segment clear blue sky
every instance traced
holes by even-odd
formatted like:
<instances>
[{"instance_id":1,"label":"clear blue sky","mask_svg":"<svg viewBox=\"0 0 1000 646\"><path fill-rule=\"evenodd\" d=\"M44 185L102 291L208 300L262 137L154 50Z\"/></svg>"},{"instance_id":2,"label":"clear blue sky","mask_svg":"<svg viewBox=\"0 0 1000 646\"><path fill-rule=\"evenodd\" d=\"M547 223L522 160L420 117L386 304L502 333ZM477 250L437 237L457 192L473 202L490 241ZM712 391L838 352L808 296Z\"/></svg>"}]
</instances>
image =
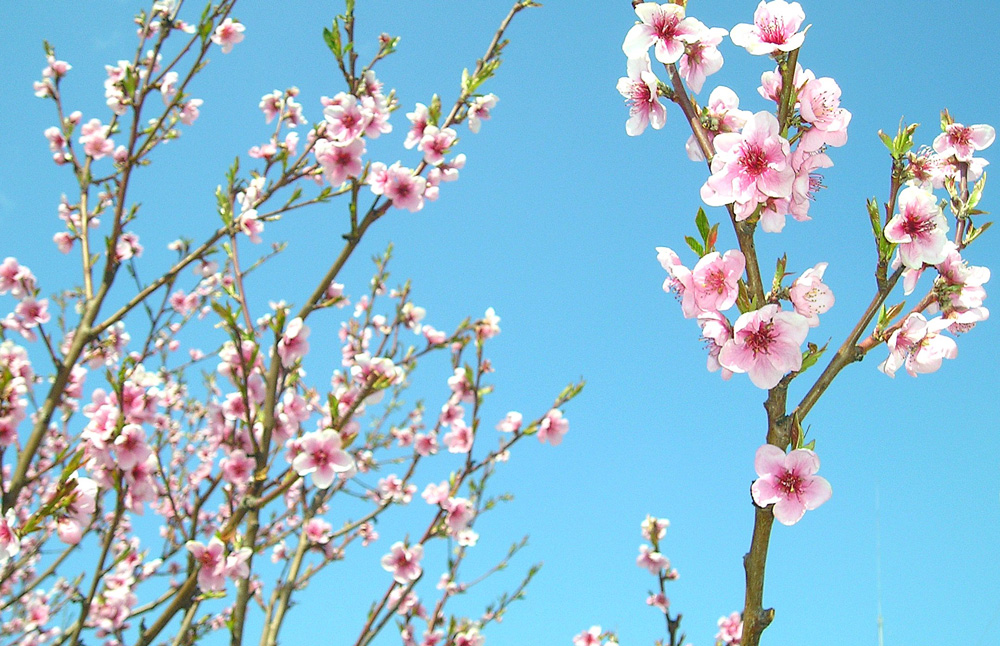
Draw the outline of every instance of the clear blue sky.
<instances>
[{"instance_id":1,"label":"clear blue sky","mask_svg":"<svg viewBox=\"0 0 1000 646\"><path fill-rule=\"evenodd\" d=\"M647 512L672 520L663 548L682 576L667 590L693 645L712 644L717 618L743 606L742 556L750 542L753 454L763 437L763 393L739 376L727 383L706 372L696 327L663 292L654 246L681 248L692 227L706 168L683 155L687 134L679 111L670 109L666 128L632 140L625 135L626 109L614 86L626 67L620 44L635 17L627 0L554 0L517 18L499 77L485 88L501 97L491 122L459 144L470 160L460 179L421 213L394 212L375 228L344 274L350 292L359 293L371 272L366 257L396 243L395 278L413 278L415 298L439 329L495 306L504 332L493 344L496 392L484 416L488 423L512 408L539 415L563 385L583 375L589 386L566 411L572 427L561 447L525 446L497 480L516 500L478 525L484 563L526 532L531 546L498 583L510 582L533 561L546 562L524 601L487 634L487 644L569 644L571 636L595 623L619 630L623 644L649 644L662 633L662 620L643 603L653 578L635 566L641 521ZM846 370L810 416L811 434L835 496L793 528L775 526L764 601L778 612L764 642L772 644L874 644L876 619L876 491L880 491L883 601L886 644L943 642L981 646L1000 628L1000 462L997 321L990 321L959 339L959 356L933 375L888 379L875 369L884 351ZM838 345L872 296L872 252L864 202L870 195L886 199L889 160L875 132L894 130L900 118L923 123L919 141L930 144L944 106L962 123L999 123L995 37L1000 5L992 2L899 0L846 4L814 1L802 3L811 24L799 62L843 87L843 106L854 113L848 145L837 150L810 223L789 222L783 234L758 239L764 272L783 251L796 272L822 261L838 302L809 339ZM233 157L270 136L256 103L267 91L298 85L307 118L320 118L319 97L342 89L319 32L342 7L334 1L249 2L234 13L247 26L246 39L227 56L218 53L191 93L205 100L200 121L164 150L138 181L146 219L136 227L150 255L181 233L197 238L217 225L213 193ZM132 55L136 2L51 2L0 5L0 115L0 258L13 254L33 269L48 293L79 260L56 255L51 243L59 194L72 188L69 174L52 166L42 131L55 122L51 104L32 97L31 85L45 64L40 41L46 37L74 67L64 88L71 107L104 120L103 66ZM453 101L462 67L472 67L509 5L503 0L358 2L358 33L366 53L379 31L401 36L400 53L380 67L380 77L402 100L392 134L369 148L384 162L417 163L416 153L401 148L407 125L403 114L436 92ZM277 297L299 303L338 248L344 214L331 206L267 226L266 241L289 240L289 249L251 289L259 306ZM303 630L330 621L329 644L357 634L371 581L384 582L376 560L404 531L387 524L369 559L331 568L294 610L283 639L320 643ZM726 67L705 86L730 85L750 111L769 108L755 93L759 74L772 66L767 57L750 57L725 41ZM756 2L691 2L689 11L711 27L750 21ZM339 357L332 340L316 334L310 371L322 381ZM972 263L1000 267L995 230L969 250ZM998 203L989 185L980 209L995 210ZM480 594L467 607L472 614L490 598ZM734 245L726 230L719 247Z\"/></svg>"}]
</instances>

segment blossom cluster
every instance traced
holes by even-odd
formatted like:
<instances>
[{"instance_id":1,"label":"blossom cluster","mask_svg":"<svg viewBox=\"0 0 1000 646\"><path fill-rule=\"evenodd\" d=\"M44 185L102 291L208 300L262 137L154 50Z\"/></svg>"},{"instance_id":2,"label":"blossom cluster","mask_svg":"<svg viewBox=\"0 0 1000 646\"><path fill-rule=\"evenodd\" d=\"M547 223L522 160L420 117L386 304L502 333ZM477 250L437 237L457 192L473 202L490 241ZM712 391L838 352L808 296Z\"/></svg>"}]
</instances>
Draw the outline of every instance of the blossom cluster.
<instances>
[{"instance_id":1,"label":"blossom cluster","mask_svg":"<svg viewBox=\"0 0 1000 646\"><path fill-rule=\"evenodd\" d=\"M347 231L346 259L368 226L391 206L416 211L438 196L440 183L456 180L466 156L454 153L461 122L477 133L499 100L477 90L497 69L505 22L482 66L466 78L452 113L443 115L438 97L413 113L405 147L422 153L415 170L364 159L367 141L393 131L389 120L398 103L368 65L356 77L343 66L347 89L322 100L323 117L299 137L307 122L296 86L263 95L258 105L274 134L248 152L260 164L243 178L236 164L215 194L224 225L198 245L183 237L167 245L177 260L157 277L138 271L144 248L130 225L144 210L124 201L133 171L154 161L153 150L196 122L204 103L187 95L188 82L205 68L209 52L233 53L248 33L227 0L210 6L195 25L182 21L177 0L160 0L136 17L139 55L107 66L102 90L110 115L100 118L67 109L59 82L73 69L46 45L47 64L34 90L54 103L60 122L43 132L54 161L74 176L81 193L59 200L60 229L52 239L63 254L81 250L83 283L46 300L31 270L12 257L0 262L0 297L13 297L0 316L0 440L3 513L0 517L0 597L0 633L23 644L99 640L110 646L158 639L155 626L177 626L177 608L189 608L183 640L196 641L212 630L241 630L245 608L266 607L267 629L276 635L291 597L320 569L380 540L376 522L394 507L410 504L424 477L427 527L392 544L382 562L386 592L376 612L399 617L404 644L482 646L484 626L501 618L510 599L476 619L444 610L449 598L466 590L463 554L480 543L474 524L506 496L488 497L487 481L525 436L558 445L570 427L561 409L581 388L571 386L534 420L512 410L497 425L498 434L477 441L492 366L484 354L484 343L500 334L500 318L492 308L449 333L431 326L405 286L390 290L383 256L368 292L353 300L331 272L307 304L274 303L254 320L244 278L271 260L266 254L241 265L241 241L262 242L265 225L292 209L346 195L356 216L361 187L383 197ZM440 379L444 405L426 420L423 401L404 409L403 396L418 360L432 352L451 358L451 370ZM433 565L423 558L425 544L444 539L458 546L439 579L440 600L422 601L415 586ZM304 365L325 360L310 351L319 335L340 346L326 384L315 385ZM362 507L359 521L336 520L343 499ZM96 559L84 578L75 574L75 549ZM212 316L216 331L188 334L187 327ZM394 50L396 39L382 36L377 61ZM281 190L293 195L281 208L267 204ZM386 621L362 627L362 640L370 640ZM294 185L312 181L321 186L313 198ZM51 374L36 374L41 356L52 360ZM118 273L126 267L136 280L138 295ZM419 463L434 455L443 475ZM344 309L339 326L322 319ZM337 37L354 38L340 21Z\"/></svg>"}]
</instances>

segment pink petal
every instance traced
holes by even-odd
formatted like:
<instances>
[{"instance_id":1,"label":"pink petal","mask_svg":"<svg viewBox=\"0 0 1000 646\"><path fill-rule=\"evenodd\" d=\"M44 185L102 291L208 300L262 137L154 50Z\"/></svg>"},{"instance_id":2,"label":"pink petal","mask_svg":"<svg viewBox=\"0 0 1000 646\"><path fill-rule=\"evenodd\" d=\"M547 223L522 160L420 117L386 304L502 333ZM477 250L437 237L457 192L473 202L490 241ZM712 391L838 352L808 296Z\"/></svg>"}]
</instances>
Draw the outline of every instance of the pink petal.
<instances>
[{"instance_id":1,"label":"pink petal","mask_svg":"<svg viewBox=\"0 0 1000 646\"><path fill-rule=\"evenodd\" d=\"M776 446L769 444L764 444L756 450L754 466L756 471L759 476L776 475L782 474L785 470L785 459L786 455L784 451Z\"/></svg>"},{"instance_id":2,"label":"pink petal","mask_svg":"<svg viewBox=\"0 0 1000 646\"><path fill-rule=\"evenodd\" d=\"M798 522L803 517L807 507L797 498L793 496L792 497L784 498L775 503L773 510L774 518L783 524L789 526Z\"/></svg>"},{"instance_id":3,"label":"pink petal","mask_svg":"<svg viewBox=\"0 0 1000 646\"><path fill-rule=\"evenodd\" d=\"M814 510L832 497L832 488L829 482L825 478L818 476L813 476L807 479L800 490L800 499L807 510Z\"/></svg>"},{"instance_id":4,"label":"pink petal","mask_svg":"<svg viewBox=\"0 0 1000 646\"><path fill-rule=\"evenodd\" d=\"M820 465L819 460L815 453L806 449L797 449L790 452L785 459L785 467L788 471L801 478L814 475L818 470Z\"/></svg>"}]
</instances>

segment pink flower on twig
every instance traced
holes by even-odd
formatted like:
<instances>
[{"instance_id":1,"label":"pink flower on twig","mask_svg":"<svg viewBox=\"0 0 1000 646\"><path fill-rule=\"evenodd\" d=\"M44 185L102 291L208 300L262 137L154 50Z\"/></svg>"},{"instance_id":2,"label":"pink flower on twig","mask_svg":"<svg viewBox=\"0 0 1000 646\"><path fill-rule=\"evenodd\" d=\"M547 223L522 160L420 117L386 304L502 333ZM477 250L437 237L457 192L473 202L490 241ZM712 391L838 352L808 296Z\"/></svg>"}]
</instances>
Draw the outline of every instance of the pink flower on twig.
<instances>
[{"instance_id":1,"label":"pink flower on twig","mask_svg":"<svg viewBox=\"0 0 1000 646\"><path fill-rule=\"evenodd\" d=\"M821 463L813 450L797 449L787 453L775 446L766 443L757 450L755 460L755 469L759 477L753 484L751 490L754 501L760 508L774 503L773 516L784 525L793 525L802 518L806 510L816 509L832 496L832 488L827 480L815 475Z\"/></svg>"}]
</instances>

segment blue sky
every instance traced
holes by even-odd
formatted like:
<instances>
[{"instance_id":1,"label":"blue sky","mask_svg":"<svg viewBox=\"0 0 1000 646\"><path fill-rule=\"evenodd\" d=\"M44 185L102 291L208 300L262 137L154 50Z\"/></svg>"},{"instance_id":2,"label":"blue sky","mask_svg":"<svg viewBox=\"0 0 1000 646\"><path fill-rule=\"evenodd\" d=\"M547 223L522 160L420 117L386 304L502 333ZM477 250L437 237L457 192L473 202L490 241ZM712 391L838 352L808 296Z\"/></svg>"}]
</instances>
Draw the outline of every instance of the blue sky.
<instances>
[{"instance_id":1,"label":"blue sky","mask_svg":"<svg viewBox=\"0 0 1000 646\"><path fill-rule=\"evenodd\" d=\"M662 621L643 603L653 578L635 566L641 521L648 512L673 522L662 547L682 575L667 590L693 645L711 644L717 617L743 606L742 556L749 543L753 452L763 440L763 393L739 376L727 383L706 372L696 327L660 289L664 276L653 247L681 248L691 232L706 168L684 157L685 127L679 111L670 108L666 128L632 139L625 135L626 108L613 86L626 69L620 43L634 19L629 2L553 0L516 18L500 75L485 87L501 100L478 136L464 132L459 147L470 159L460 179L420 213L394 212L376 226L343 275L349 292L360 293L371 271L367 257L395 243L394 277L413 279L415 298L438 328L449 327L492 306L502 318L503 334L492 343L496 391L483 416L488 423L512 408L540 415L564 384L583 376L589 384L567 411L572 426L561 447L527 445L496 479L516 499L478 525L483 563L527 532L531 545L493 591L538 560L546 563L523 602L487 634L487 644L569 644L571 636L595 623L619 631L623 644L649 644L662 633ZM959 339L959 357L931 376L887 378L876 370L884 350L845 370L808 419L834 498L795 526L774 528L764 601L778 610L764 643L875 644L877 520L881 525L882 596L886 644L924 643L929 633L952 643L983 645L1000 624L997 540L1000 530L1000 401L994 376L1000 334L992 320ZM853 112L849 143L831 154L834 161L808 224L790 221L783 234L757 237L763 271L784 251L794 272L828 260L826 279L838 301L809 339L838 345L873 294L873 254L864 202L888 190L888 157L875 132L894 130L901 117L922 124L918 141L930 144L945 106L959 122L999 124L994 26L1000 23L1000 6L990 3L891 0L877 3L803 3L810 29L799 60L819 76L833 76L843 89L842 105ZM246 38L228 57L218 52L191 94L206 100L198 123L164 149L137 182L146 217L136 225L154 266L168 257L155 251L182 233L197 238L216 226L213 192L230 162L270 136L256 103L270 90L298 85L307 118L320 118L319 97L340 91L336 69L319 36L340 4L305 1L239 5L234 15L247 25ZM0 96L0 257L13 255L32 268L50 292L79 259L57 256L51 244L59 194L72 188L71 176L53 166L41 131L55 122L51 105L32 97L31 86L44 64L40 40L47 38L74 67L64 87L71 107L104 119L103 68L133 52L135 2L53 2L4 4L0 9L0 53L5 91ZM400 50L378 72L402 102L391 133L369 147L374 159L416 165L416 153L402 149L406 112L436 92L453 101L462 68L473 66L508 7L506 1L360 1L357 30L365 53L382 30L401 37ZM250 288L259 307L276 298L301 302L338 247L344 215L334 205L267 226L265 241L289 240L289 249ZM285 639L306 639L317 612L332 621L331 635L355 634L370 598L357 592L384 575L375 561L404 530L387 525L370 559L330 569L293 612ZM722 83L737 91L746 110L769 108L755 93L760 73L773 67L766 57L751 57L725 41L726 65L701 94ZM751 21L755 2L692 2L688 12L712 27ZM999 248L991 231L967 253L971 263L998 267ZM313 375L329 374L322 353L339 363L334 342L314 335ZM429 389L441 385L447 370L428 364ZM997 209L990 185L980 208ZM723 225L722 249L735 242Z\"/></svg>"}]
</instances>

